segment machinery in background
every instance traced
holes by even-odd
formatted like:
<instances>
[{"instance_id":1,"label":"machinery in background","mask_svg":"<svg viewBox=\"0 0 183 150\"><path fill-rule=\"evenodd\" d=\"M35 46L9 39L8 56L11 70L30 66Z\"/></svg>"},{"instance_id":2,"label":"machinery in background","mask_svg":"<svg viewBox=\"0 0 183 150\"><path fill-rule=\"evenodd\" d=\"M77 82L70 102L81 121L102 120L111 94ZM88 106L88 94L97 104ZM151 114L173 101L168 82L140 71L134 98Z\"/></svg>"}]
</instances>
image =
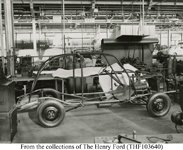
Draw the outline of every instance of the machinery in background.
<instances>
[{"instance_id":1,"label":"machinery in background","mask_svg":"<svg viewBox=\"0 0 183 150\"><path fill-rule=\"evenodd\" d=\"M180 76L183 71L183 42L179 42L178 45L174 46L169 47L171 48L165 47L164 49L160 49L160 47L157 51L157 48L155 49L153 54L153 58L157 60L157 61L154 62L155 67L159 66L157 65L162 65L164 67L168 67L168 71L167 69L169 75L176 75Z\"/></svg>"},{"instance_id":2,"label":"machinery in background","mask_svg":"<svg viewBox=\"0 0 183 150\"><path fill-rule=\"evenodd\" d=\"M63 54L64 53L63 49L57 48L53 48L51 49L46 49L43 53L42 57L41 62L43 62L47 60L51 57L57 55ZM62 68L63 67L63 63L62 60L58 59L57 60L53 60L55 61L49 63L49 66L45 69L49 70L53 70L57 69L61 67Z\"/></svg>"},{"instance_id":3,"label":"machinery in background","mask_svg":"<svg viewBox=\"0 0 183 150\"><path fill-rule=\"evenodd\" d=\"M140 61L140 60L137 56L137 58L128 57L124 57L121 59L121 63L124 64L128 63L132 65L138 69L141 70L146 70L147 72L148 68L146 68L146 64L142 61Z\"/></svg>"},{"instance_id":4,"label":"machinery in background","mask_svg":"<svg viewBox=\"0 0 183 150\"><path fill-rule=\"evenodd\" d=\"M183 93L181 92L179 92L179 103L182 111L179 111L179 110L172 113L171 118L172 121L175 125L176 130L179 134L180 131L178 127L181 127L182 131L181 133L183 133ZM179 90L179 91L183 91L183 85L180 85Z\"/></svg>"},{"instance_id":5,"label":"machinery in background","mask_svg":"<svg viewBox=\"0 0 183 150\"><path fill-rule=\"evenodd\" d=\"M153 63L153 66L152 71L157 72L163 73L164 77L164 81L167 89L176 89L177 93L176 91L177 95L179 92L179 88L181 84L182 86L183 80L183 61L179 59L180 60L176 59L179 58L183 57L183 55L173 55L165 54L161 52L158 52L157 55L154 55L153 58L157 60Z\"/></svg>"},{"instance_id":6,"label":"machinery in background","mask_svg":"<svg viewBox=\"0 0 183 150\"><path fill-rule=\"evenodd\" d=\"M166 47L168 46L157 46L154 52L153 51L153 55L162 55L160 54L165 55L175 55L177 60L177 61L182 60L183 60L182 56L180 55L183 55L183 42L179 42L176 46Z\"/></svg>"},{"instance_id":7,"label":"machinery in background","mask_svg":"<svg viewBox=\"0 0 183 150\"><path fill-rule=\"evenodd\" d=\"M15 84L15 89L16 97L17 97L27 92L30 92L31 88L31 84L34 77L33 71L34 71L38 70L42 63L51 57L51 56L60 54L64 53L62 49L58 49L54 48L52 49L46 49L41 51L43 54L40 56L38 51L34 51L33 49L23 49L19 50L16 57L15 58L15 74L14 81L16 81ZM55 70L61 67L62 69L64 62L63 64L63 60L58 59L49 63L49 64L46 68L45 66L45 70ZM54 84L55 84L53 80L47 80L47 82L41 81L39 81L39 86L36 87L38 88L43 88L50 87L54 88ZM44 50L44 54L43 52Z\"/></svg>"},{"instance_id":8,"label":"machinery in background","mask_svg":"<svg viewBox=\"0 0 183 150\"><path fill-rule=\"evenodd\" d=\"M176 59L171 58L171 59L166 55L159 55L156 57L157 61L153 64L152 60L154 56L152 55L154 50L153 44L157 44L159 39L155 38L147 38L146 36L136 35L123 35L119 37L115 39L103 39L101 44L102 50L103 52L114 55L115 56L120 60L122 64L128 63L140 70L140 71L145 73L148 74L148 73L155 76L152 78L147 79L151 90L159 91L160 92L172 90L178 90L177 82L175 81L178 81L175 77L174 75L177 69L176 70L177 63ZM108 61L113 62L113 59ZM168 94L171 95L171 93Z\"/></svg>"},{"instance_id":9,"label":"machinery in background","mask_svg":"<svg viewBox=\"0 0 183 150\"><path fill-rule=\"evenodd\" d=\"M20 72L22 76L31 76L28 74L31 74L31 70L33 66L32 65L32 61L33 63L32 58L33 57L27 56L26 57L22 57L18 58L20 59Z\"/></svg>"},{"instance_id":10,"label":"machinery in background","mask_svg":"<svg viewBox=\"0 0 183 150\"><path fill-rule=\"evenodd\" d=\"M152 66L152 57L153 45L154 43L158 43L158 39L156 38L147 38L147 36L145 35L122 35L114 39L102 39L101 43L101 47L102 51L103 52L114 55L114 56L118 58L122 63L125 62L135 65L139 67L144 68L144 64L146 68L151 68ZM111 60L108 60L113 63L115 63Z\"/></svg>"},{"instance_id":11,"label":"machinery in background","mask_svg":"<svg viewBox=\"0 0 183 150\"><path fill-rule=\"evenodd\" d=\"M158 72L162 72L164 75L164 83L166 86L167 90L177 89L174 97L175 98L174 100L179 103L182 111L175 111L171 116L171 120L175 125L176 130L179 134L180 131L183 132L181 129L183 129L183 92L182 94L183 88L183 51L182 53L183 47L183 42L181 42L176 46L172 46L172 47L161 50L160 50L152 57L156 59L156 60L153 65L155 71Z\"/></svg>"},{"instance_id":12,"label":"machinery in background","mask_svg":"<svg viewBox=\"0 0 183 150\"><path fill-rule=\"evenodd\" d=\"M19 49L15 58L15 76L20 77L26 77L31 76L31 71L35 68L39 68L40 64L41 64L40 61L39 57L38 52L33 49L20 49L20 51Z\"/></svg>"},{"instance_id":13,"label":"machinery in background","mask_svg":"<svg viewBox=\"0 0 183 150\"><path fill-rule=\"evenodd\" d=\"M31 50L20 50L19 52L19 56L16 57L16 68L15 66L16 74L15 81L18 81L15 83L16 97L17 97L24 94L22 93L30 92L31 88L31 83L33 82L28 82L26 81L30 81L34 76L33 72L38 70L42 63L47 60L52 56L58 55L64 53L62 49L59 49L53 48L51 49L47 49L45 50L43 56L42 54L42 59L36 62L35 61L35 57L37 60L37 57L33 56L35 53L32 53L33 55L26 55L26 52L28 52L28 54L35 51ZM44 69L44 71L53 71L59 68L69 69L73 69L73 64L75 68L80 68L79 61L80 61L79 58L74 60L74 64L72 59L69 61L68 62L69 58L58 58L60 59L56 59L50 62L48 62L48 64ZM100 63L99 57L95 56L92 59L89 54L88 56L85 57L85 66L87 67L91 66L95 66L97 60L97 63ZM47 82L42 81L38 81L39 83L36 88L54 88L53 84L54 85L55 84L53 80L47 80ZM69 92L69 89L73 89L72 87L73 83L70 78L70 84L69 86L69 81L67 86ZM58 85L59 90L60 89L62 88L61 85ZM78 49L77 48L75 52L77 52ZM80 52L81 49L79 49L79 52ZM77 82L79 81L77 78ZM81 91L80 89L77 90ZM22 78L22 82L21 80Z\"/></svg>"},{"instance_id":14,"label":"machinery in background","mask_svg":"<svg viewBox=\"0 0 183 150\"><path fill-rule=\"evenodd\" d=\"M38 52L32 49L26 49L18 50L18 53L16 57L15 66L15 71L16 71L15 75L17 75L19 77L23 76L24 77L28 77L32 76L32 71L38 70L38 69L41 65L41 64L52 56L59 55L59 54L63 54L63 50L62 49L58 49L52 48L54 49L47 49L43 50L40 52ZM62 65L60 61L61 60L54 60L54 62L51 62L47 68L46 68L47 70L58 69Z\"/></svg>"},{"instance_id":15,"label":"machinery in background","mask_svg":"<svg viewBox=\"0 0 183 150\"><path fill-rule=\"evenodd\" d=\"M16 48L19 49L33 49L34 47L33 46L33 42L29 40L22 40L20 41L19 40L15 41L16 43ZM51 41L39 40L37 43L37 48L40 49L45 49L49 48L49 45L53 42Z\"/></svg>"}]
</instances>

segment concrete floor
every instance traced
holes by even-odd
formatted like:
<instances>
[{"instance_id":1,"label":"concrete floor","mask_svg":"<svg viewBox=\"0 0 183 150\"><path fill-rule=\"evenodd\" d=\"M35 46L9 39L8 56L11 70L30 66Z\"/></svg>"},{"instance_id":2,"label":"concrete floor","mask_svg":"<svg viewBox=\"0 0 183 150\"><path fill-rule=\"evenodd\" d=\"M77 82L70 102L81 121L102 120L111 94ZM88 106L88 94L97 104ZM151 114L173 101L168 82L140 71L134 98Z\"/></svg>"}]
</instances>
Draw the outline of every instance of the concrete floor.
<instances>
[{"instance_id":1,"label":"concrete floor","mask_svg":"<svg viewBox=\"0 0 183 150\"><path fill-rule=\"evenodd\" d=\"M18 131L13 140L12 143L94 143L94 138L102 136L112 136L117 135L123 133L128 134L132 134L133 130L136 130L137 135L152 134L177 133L175 129L175 125L171 121L171 114L177 110L181 110L179 104L172 104L171 110L165 117L159 118L152 118L146 110L145 106L134 105L127 103L120 106L120 105L116 104L111 107L105 108L98 108L95 106L85 106L69 112L67 112L64 120L59 126L52 128L44 128L39 125L35 116L35 111L33 111L18 113L18 120L20 120L18 127Z\"/></svg>"}]
</instances>

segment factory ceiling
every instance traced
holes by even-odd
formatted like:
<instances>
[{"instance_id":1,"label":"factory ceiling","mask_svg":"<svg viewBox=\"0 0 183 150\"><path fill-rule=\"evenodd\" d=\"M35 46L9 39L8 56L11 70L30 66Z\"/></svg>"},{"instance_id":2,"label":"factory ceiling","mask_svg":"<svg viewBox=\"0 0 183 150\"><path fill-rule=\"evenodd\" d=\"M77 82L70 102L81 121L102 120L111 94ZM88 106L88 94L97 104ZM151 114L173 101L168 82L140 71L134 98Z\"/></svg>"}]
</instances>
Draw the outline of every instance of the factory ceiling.
<instances>
[{"instance_id":1,"label":"factory ceiling","mask_svg":"<svg viewBox=\"0 0 183 150\"><path fill-rule=\"evenodd\" d=\"M183 29L183 0L13 0L14 20L15 28L18 27L27 28L31 27L31 23L33 19L39 24L46 26L46 28L56 28L64 25L65 28L71 28L82 27L84 24L86 28L90 28L93 26L99 25L103 28L111 28L118 25L127 24L139 24L140 21L142 21L146 24L154 24L157 28L161 29L176 28Z\"/></svg>"}]
</instances>

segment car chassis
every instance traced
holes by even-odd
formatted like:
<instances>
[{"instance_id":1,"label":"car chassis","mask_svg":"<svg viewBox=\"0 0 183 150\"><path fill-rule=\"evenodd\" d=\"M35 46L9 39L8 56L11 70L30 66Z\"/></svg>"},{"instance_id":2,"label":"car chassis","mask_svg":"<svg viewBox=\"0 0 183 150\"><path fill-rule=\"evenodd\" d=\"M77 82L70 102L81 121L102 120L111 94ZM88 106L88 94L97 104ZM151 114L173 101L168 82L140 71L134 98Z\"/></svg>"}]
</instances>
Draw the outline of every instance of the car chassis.
<instances>
[{"instance_id":1,"label":"car chassis","mask_svg":"<svg viewBox=\"0 0 183 150\"><path fill-rule=\"evenodd\" d=\"M73 110L80 107L91 105L96 105L99 107L106 104L110 105L116 103L122 104L128 102L139 105L146 105L147 110L150 115L154 117L161 117L165 115L169 112L171 105L171 100L168 94L177 92L175 90L167 91L165 90L161 92L152 90L151 89L148 84L141 83L141 80L145 80L151 78L157 77L162 77L161 75L146 73L148 74L143 75L138 71L133 72L132 76L128 75L133 71L125 69L120 61L114 56L110 54L102 53L91 53L91 55L97 55L102 57L108 64L101 67L101 72L97 75L109 75L111 78L111 82L116 81L119 86L115 91L111 86L111 90L106 92L94 92L86 93L84 92L83 81L84 78L83 73L84 66L82 65L83 59L85 55L90 55L90 53L72 53L70 54L63 54L52 57L44 62L40 67L38 71L32 84L32 87L30 93L27 93L28 98L28 102L25 104L17 104L17 108L21 111L36 107L37 109L37 117L41 125L45 127L54 127L60 124L64 120L65 116L65 112ZM34 90L39 77L40 77L41 73L48 64L53 61L62 57L68 57L70 56L80 58L81 64L81 77L82 93L75 93L75 92L71 94L48 88ZM115 71L108 59L109 56L116 60L117 64L122 68L122 71ZM120 80L118 75L122 73L122 72L126 74L129 79L129 85L124 85ZM39 97L35 100L31 100L32 95L39 93ZM60 96L46 95L45 92L50 92L56 95L63 95L61 100ZM63 99L64 96L74 97L68 100ZM75 69L71 69L73 70L73 78L75 78ZM107 65L111 70L111 71L106 70ZM104 94L110 94L110 97L108 97ZM19 96L20 101L23 96Z\"/></svg>"}]
</instances>

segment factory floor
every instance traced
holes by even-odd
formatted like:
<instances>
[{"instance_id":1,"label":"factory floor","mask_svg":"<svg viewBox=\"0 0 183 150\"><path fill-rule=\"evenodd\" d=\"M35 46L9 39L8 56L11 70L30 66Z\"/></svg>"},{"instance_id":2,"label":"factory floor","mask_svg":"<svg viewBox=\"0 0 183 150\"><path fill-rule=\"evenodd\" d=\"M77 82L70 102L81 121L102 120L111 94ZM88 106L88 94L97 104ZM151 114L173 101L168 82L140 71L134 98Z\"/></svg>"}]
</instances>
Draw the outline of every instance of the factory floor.
<instances>
[{"instance_id":1,"label":"factory floor","mask_svg":"<svg viewBox=\"0 0 183 150\"><path fill-rule=\"evenodd\" d=\"M18 131L13 140L12 143L94 143L94 138L104 136L114 136L123 133L127 134L131 134L135 129L137 135L160 134L173 134L177 133L175 129L175 125L171 121L171 114L177 110L181 110L179 105L177 103L173 103L169 112L166 116L159 118L152 118L148 113L145 106L139 105L134 105L128 103L121 105L115 104L111 107L101 108L97 108L95 105L82 107L66 113L65 119L59 126L52 128L44 128L38 124L37 120L35 116L35 110L31 110L28 112L18 112L18 120L20 120L18 127Z\"/></svg>"}]
</instances>

